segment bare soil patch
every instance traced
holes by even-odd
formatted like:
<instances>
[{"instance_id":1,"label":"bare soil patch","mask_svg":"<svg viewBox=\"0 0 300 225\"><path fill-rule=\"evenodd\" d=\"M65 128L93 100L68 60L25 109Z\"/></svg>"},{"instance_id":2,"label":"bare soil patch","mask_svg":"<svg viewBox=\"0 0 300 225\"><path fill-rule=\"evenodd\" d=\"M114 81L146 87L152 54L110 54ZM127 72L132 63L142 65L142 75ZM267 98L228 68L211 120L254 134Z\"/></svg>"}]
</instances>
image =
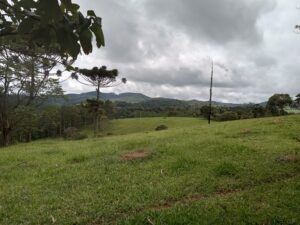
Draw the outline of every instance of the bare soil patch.
<instances>
[{"instance_id":1,"label":"bare soil patch","mask_svg":"<svg viewBox=\"0 0 300 225\"><path fill-rule=\"evenodd\" d=\"M138 149L140 150L136 150L125 153L120 156L121 160L128 161L141 159L146 158L151 154L149 150L147 149Z\"/></svg>"},{"instance_id":2,"label":"bare soil patch","mask_svg":"<svg viewBox=\"0 0 300 225\"><path fill-rule=\"evenodd\" d=\"M272 120L272 124L277 125L283 124L283 120L281 118L277 118Z\"/></svg>"},{"instance_id":3,"label":"bare soil patch","mask_svg":"<svg viewBox=\"0 0 300 225\"><path fill-rule=\"evenodd\" d=\"M300 156L295 154L291 154L283 156L282 156L278 158L278 161L281 162L285 162L289 163L289 162L293 163L300 162Z\"/></svg>"}]
</instances>

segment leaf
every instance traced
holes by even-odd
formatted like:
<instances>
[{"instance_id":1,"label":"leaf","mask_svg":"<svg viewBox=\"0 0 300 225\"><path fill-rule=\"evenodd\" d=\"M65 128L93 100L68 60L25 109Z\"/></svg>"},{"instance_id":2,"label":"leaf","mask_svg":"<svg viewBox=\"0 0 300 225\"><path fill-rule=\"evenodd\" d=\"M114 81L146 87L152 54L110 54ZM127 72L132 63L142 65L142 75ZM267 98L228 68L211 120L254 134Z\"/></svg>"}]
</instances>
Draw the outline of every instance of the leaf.
<instances>
[{"instance_id":1,"label":"leaf","mask_svg":"<svg viewBox=\"0 0 300 225\"><path fill-rule=\"evenodd\" d=\"M85 54L87 54L91 53L93 48L92 47L92 33L87 29L83 32L81 32L79 37L82 48Z\"/></svg>"},{"instance_id":2,"label":"leaf","mask_svg":"<svg viewBox=\"0 0 300 225\"><path fill-rule=\"evenodd\" d=\"M102 45L104 48L105 44L105 40L101 25L98 25L100 24L94 22L90 28L94 34L96 38L97 47L100 48Z\"/></svg>"},{"instance_id":3,"label":"leaf","mask_svg":"<svg viewBox=\"0 0 300 225\"><path fill-rule=\"evenodd\" d=\"M53 21L56 22L62 20L63 16L63 15L57 0L39 0L37 10L38 10L37 14L41 16L41 21L44 23L48 23Z\"/></svg>"},{"instance_id":4,"label":"leaf","mask_svg":"<svg viewBox=\"0 0 300 225\"><path fill-rule=\"evenodd\" d=\"M67 10L72 12L72 14L74 14L79 10L80 6L76 4L73 4L71 0L61 0L62 4L64 4Z\"/></svg>"},{"instance_id":5,"label":"leaf","mask_svg":"<svg viewBox=\"0 0 300 225\"><path fill-rule=\"evenodd\" d=\"M34 26L34 21L30 18L26 18L28 19L24 19L20 24L18 28L18 31L22 34L29 33L32 29Z\"/></svg>"},{"instance_id":6,"label":"leaf","mask_svg":"<svg viewBox=\"0 0 300 225\"><path fill-rule=\"evenodd\" d=\"M96 17L96 15L94 11L92 10L88 10L87 13L87 15L92 17Z\"/></svg>"},{"instance_id":7,"label":"leaf","mask_svg":"<svg viewBox=\"0 0 300 225\"><path fill-rule=\"evenodd\" d=\"M70 0L61 0L61 1L65 6L68 10L72 7L72 1Z\"/></svg>"},{"instance_id":8,"label":"leaf","mask_svg":"<svg viewBox=\"0 0 300 225\"><path fill-rule=\"evenodd\" d=\"M63 26L58 28L56 31L57 42L59 43L61 52L65 53L65 52L72 56L75 60L80 52L80 45L79 45L77 36L73 33L69 25L67 24L66 24Z\"/></svg>"},{"instance_id":9,"label":"leaf","mask_svg":"<svg viewBox=\"0 0 300 225\"><path fill-rule=\"evenodd\" d=\"M36 2L35 2L32 0L23 0L18 2L15 4L19 7L20 7L24 8L28 10L32 8L35 8L36 6Z\"/></svg>"}]
</instances>

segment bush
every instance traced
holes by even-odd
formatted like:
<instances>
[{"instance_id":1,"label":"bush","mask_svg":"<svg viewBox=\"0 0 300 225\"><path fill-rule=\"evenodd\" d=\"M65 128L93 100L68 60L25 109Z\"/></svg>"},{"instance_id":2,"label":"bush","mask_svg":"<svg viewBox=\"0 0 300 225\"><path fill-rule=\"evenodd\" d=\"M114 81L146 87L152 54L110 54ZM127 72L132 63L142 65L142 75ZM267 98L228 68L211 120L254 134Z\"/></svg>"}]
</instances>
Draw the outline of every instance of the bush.
<instances>
[{"instance_id":1,"label":"bush","mask_svg":"<svg viewBox=\"0 0 300 225\"><path fill-rule=\"evenodd\" d=\"M217 114L214 119L217 121L225 121L238 120L239 118L238 114L235 112L228 111L226 112L225 112L221 114Z\"/></svg>"},{"instance_id":2,"label":"bush","mask_svg":"<svg viewBox=\"0 0 300 225\"><path fill-rule=\"evenodd\" d=\"M79 131L78 129L73 127L71 127L67 128L64 132L64 139L67 140L82 140L88 137L84 134L80 132Z\"/></svg>"},{"instance_id":3,"label":"bush","mask_svg":"<svg viewBox=\"0 0 300 225\"><path fill-rule=\"evenodd\" d=\"M155 130L158 131L162 130L166 130L169 128L165 125L160 125L156 127Z\"/></svg>"}]
</instances>

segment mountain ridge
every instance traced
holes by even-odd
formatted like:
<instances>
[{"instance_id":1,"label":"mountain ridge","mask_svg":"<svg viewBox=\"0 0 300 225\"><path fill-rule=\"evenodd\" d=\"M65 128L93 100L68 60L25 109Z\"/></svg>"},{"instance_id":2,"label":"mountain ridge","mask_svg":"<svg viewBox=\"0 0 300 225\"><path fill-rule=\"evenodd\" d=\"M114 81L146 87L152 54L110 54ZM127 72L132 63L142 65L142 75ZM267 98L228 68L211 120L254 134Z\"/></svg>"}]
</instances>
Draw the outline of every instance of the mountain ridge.
<instances>
[{"instance_id":1,"label":"mountain ridge","mask_svg":"<svg viewBox=\"0 0 300 225\"><path fill-rule=\"evenodd\" d=\"M101 100L109 100L113 102L121 102L132 103L132 104L145 102L149 101L156 102L166 101L179 103L180 102L185 103L191 105L195 105L200 106L207 105L210 101L203 101L194 99L190 100L182 100L173 98L157 97L150 97L141 93L127 92L118 94L111 92L109 93L101 93L100 96ZM65 94L65 96L56 98L52 98L48 100L47 105L72 105L79 104L87 99L96 98L96 91L86 92L78 94L73 93ZM213 101L212 104L216 106L224 106L231 107L244 106L255 103L228 103ZM265 106L266 102L262 102L257 104Z\"/></svg>"}]
</instances>

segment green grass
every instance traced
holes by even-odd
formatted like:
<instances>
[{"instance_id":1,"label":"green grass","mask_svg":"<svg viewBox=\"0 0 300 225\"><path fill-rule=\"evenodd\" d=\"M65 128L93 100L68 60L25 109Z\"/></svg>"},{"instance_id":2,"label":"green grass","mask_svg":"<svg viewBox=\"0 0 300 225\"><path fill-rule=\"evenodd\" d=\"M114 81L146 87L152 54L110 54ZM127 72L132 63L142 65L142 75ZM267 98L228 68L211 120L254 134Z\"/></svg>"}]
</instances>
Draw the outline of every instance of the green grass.
<instances>
[{"instance_id":1,"label":"green grass","mask_svg":"<svg viewBox=\"0 0 300 225\"><path fill-rule=\"evenodd\" d=\"M21 144L0 150L0 224L6 225L17 224L55 224L209 224L300 224L300 162L296 160L300 155L299 131L300 127L300 116L284 117L217 123L208 126L205 121L195 119L177 118L166 119L160 118L138 119L113 121L114 125L110 128L114 136L78 141L47 140L26 144ZM147 149L152 153L148 158L132 161L122 161L120 157L122 153L139 149ZM166 124L170 129L162 131L153 131L159 124ZM285 160L289 154L294 160Z\"/></svg>"},{"instance_id":2,"label":"green grass","mask_svg":"<svg viewBox=\"0 0 300 225\"><path fill-rule=\"evenodd\" d=\"M101 134L104 136L108 134L115 135L121 135L135 133L145 133L149 132L154 131L157 126L162 125L166 125L170 129L179 128L183 128L195 126L199 126L199 124L205 124L208 122L202 119L196 118L188 118L182 117L184 118L172 117L154 117L152 118L142 118L122 119L118 119L112 120Z\"/></svg>"}]
</instances>

